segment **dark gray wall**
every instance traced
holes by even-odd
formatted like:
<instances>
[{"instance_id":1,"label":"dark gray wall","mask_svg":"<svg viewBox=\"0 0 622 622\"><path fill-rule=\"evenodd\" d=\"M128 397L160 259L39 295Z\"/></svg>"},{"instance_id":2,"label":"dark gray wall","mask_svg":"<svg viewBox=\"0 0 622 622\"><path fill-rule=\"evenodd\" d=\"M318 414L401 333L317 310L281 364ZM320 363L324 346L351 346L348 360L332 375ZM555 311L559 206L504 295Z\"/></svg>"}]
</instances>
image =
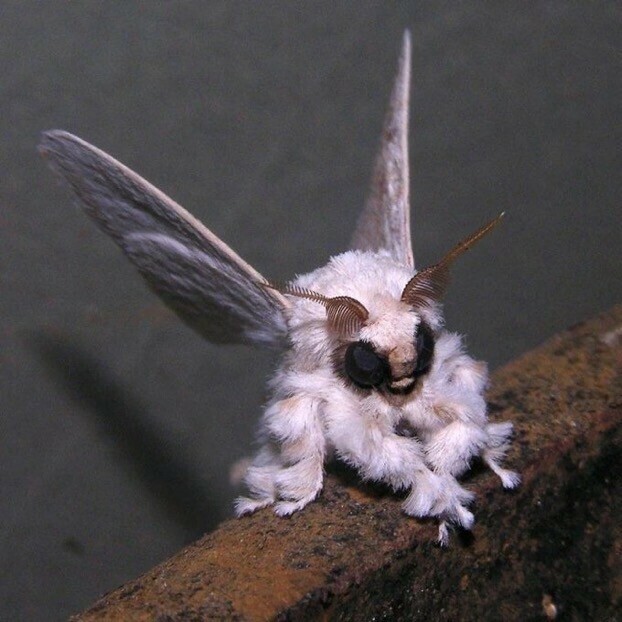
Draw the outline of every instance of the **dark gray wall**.
<instances>
[{"instance_id":1,"label":"dark gray wall","mask_svg":"<svg viewBox=\"0 0 622 622\"><path fill-rule=\"evenodd\" d=\"M363 199L404 27L413 35L412 185L415 252L421 266L436 260L451 244L503 209L509 214L502 227L457 265L446 308L449 327L467 334L470 351L497 366L559 330L620 301L622 289L620 213L620 8L613 2L418 1L414 2L236 2L130 3L3 2L0 11L0 311L2 318L0 361L0 513L0 619L54 620L86 605L100 593L142 572L230 513L229 464L250 452L270 357L240 348L217 348L200 340L158 304L117 250L74 207L34 152L40 130L56 127L70 130L121 159L191 210L268 277L279 279L314 268L346 245Z\"/></svg>"}]
</instances>

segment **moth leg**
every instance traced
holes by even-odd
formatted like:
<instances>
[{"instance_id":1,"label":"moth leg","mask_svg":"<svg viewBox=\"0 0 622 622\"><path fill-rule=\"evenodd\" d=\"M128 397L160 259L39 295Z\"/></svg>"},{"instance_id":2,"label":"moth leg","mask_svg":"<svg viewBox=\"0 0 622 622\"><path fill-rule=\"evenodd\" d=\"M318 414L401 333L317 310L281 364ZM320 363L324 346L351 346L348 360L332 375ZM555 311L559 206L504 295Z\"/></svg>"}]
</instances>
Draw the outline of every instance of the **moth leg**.
<instances>
[{"instance_id":1,"label":"moth leg","mask_svg":"<svg viewBox=\"0 0 622 622\"><path fill-rule=\"evenodd\" d=\"M481 452L487 441L486 431L474 424L457 420L452 422L431 435L428 439L425 446L427 461L432 468L435 474L442 478L442 482L440 500L436 502L435 513L440 514L446 520L457 523L467 529L471 528L474 520L471 512L463 506L473 499L473 494L460 486L456 478L468 470L472 458ZM447 538L447 529L443 521L439 528L439 541L444 544Z\"/></svg>"},{"instance_id":2,"label":"moth leg","mask_svg":"<svg viewBox=\"0 0 622 622\"><path fill-rule=\"evenodd\" d=\"M358 412L350 413L341 410L339 415L329 422L328 435L341 459L355 467L364 479L385 482L397 490L410 489L402 507L407 514L418 517L437 516L449 519L469 528L473 521L473 515L461 505L471 500L472 494L460 487L453 477L435 474L425 463L423 447L418 439L396 435L389 426L384 427L374 417L362 417Z\"/></svg>"},{"instance_id":3,"label":"moth leg","mask_svg":"<svg viewBox=\"0 0 622 622\"><path fill-rule=\"evenodd\" d=\"M509 438L512 433L512 426L510 422L487 424L486 419L486 407L482 396L488 377L486 365L464 354L460 354L448 360L446 370L449 375L451 388L448 392L453 398L450 405L439 404L441 410L454 411L455 415L464 421L469 421L483 429L486 439L477 453L481 453L482 459L501 480L504 488L515 488L520 482L520 474L503 468L500 465L509 447ZM458 433L458 456L456 460L456 468L468 453L468 441ZM449 350L458 348L459 343L458 338L447 338L446 346ZM468 435L474 442L478 442L479 432Z\"/></svg>"},{"instance_id":4,"label":"moth leg","mask_svg":"<svg viewBox=\"0 0 622 622\"><path fill-rule=\"evenodd\" d=\"M439 474L429 471L417 474L415 485L406 499L403 506L407 514L423 517L428 516L434 516L441 519L439 526L439 542L445 544L448 537L447 523L453 523L457 524L466 529L471 529L474 521L474 516L465 506L469 504L474 497L473 493L463 488L451 474Z\"/></svg>"},{"instance_id":5,"label":"moth leg","mask_svg":"<svg viewBox=\"0 0 622 622\"><path fill-rule=\"evenodd\" d=\"M442 520L439 522L438 535L438 542L441 547L447 546L449 541L449 525L446 520Z\"/></svg>"},{"instance_id":6,"label":"moth leg","mask_svg":"<svg viewBox=\"0 0 622 622\"><path fill-rule=\"evenodd\" d=\"M276 503L275 513L280 516L287 516L303 508L318 496L323 486L323 453L314 452L312 448L307 448L311 453L291 466L283 468L276 474L276 486L280 500Z\"/></svg>"},{"instance_id":7,"label":"moth leg","mask_svg":"<svg viewBox=\"0 0 622 622\"><path fill-rule=\"evenodd\" d=\"M500 464L509 448L509 439L512 434L513 426L511 422L504 422L500 423L494 423L486 425L486 431L488 435L487 443L482 453L482 459L497 476L501 479L503 487L507 489L512 489L518 486L521 479L519 474L515 472L501 467Z\"/></svg>"},{"instance_id":8,"label":"moth leg","mask_svg":"<svg viewBox=\"0 0 622 622\"><path fill-rule=\"evenodd\" d=\"M251 497L240 497L236 502L236 514L241 515L274 504L276 514L282 516L289 515L301 509L316 498L323 486L323 467L325 452L325 443L323 430L319 417L320 401L312 395L298 394L282 399L273 399L264 412L263 433L271 441L261 451L247 472L245 481L251 493Z\"/></svg>"},{"instance_id":9,"label":"moth leg","mask_svg":"<svg viewBox=\"0 0 622 622\"><path fill-rule=\"evenodd\" d=\"M264 437L270 440L258 455L247 472L245 481L251 493L250 497L240 497L236 502L236 514L242 515L275 503L275 514L282 516L289 515L301 509L316 498L323 486L325 447L324 431L320 419L321 400L311 394L297 393L281 399L274 397L265 410L262 423Z\"/></svg>"},{"instance_id":10,"label":"moth leg","mask_svg":"<svg viewBox=\"0 0 622 622\"><path fill-rule=\"evenodd\" d=\"M437 474L447 474L458 477L468 470L473 457L480 454L488 441L488 434L485 430L474 424L457 421L453 421L430 436L426 443L425 448L427 460Z\"/></svg>"},{"instance_id":11,"label":"moth leg","mask_svg":"<svg viewBox=\"0 0 622 622\"><path fill-rule=\"evenodd\" d=\"M272 504L276 501L276 489L274 483L279 467L279 458L270 445L266 445L259 452L248 469L244 477L244 482L248 488L251 496L247 497L243 496L238 497L235 502L235 512L237 516L253 513L257 510Z\"/></svg>"},{"instance_id":12,"label":"moth leg","mask_svg":"<svg viewBox=\"0 0 622 622\"><path fill-rule=\"evenodd\" d=\"M276 515L287 516L303 508L317 497L323 486L326 445L323 426L320 419L321 401L313 395L299 394L276 402L267 409L265 421L271 436L278 442L281 467L275 475L274 483L278 498L275 509Z\"/></svg>"},{"instance_id":13,"label":"moth leg","mask_svg":"<svg viewBox=\"0 0 622 622\"><path fill-rule=\"evenodd\" d=\"M377 423L360 416L349 417L344 412L344 416L329 423L328 434L340 458L355 468L364 480L382 481L387 483L396 490L408 488L414 484L415 473L427 469L423 460L423 452L418 440L414 438L407 438L382 429Z\"/></svg>"}]
</instances>

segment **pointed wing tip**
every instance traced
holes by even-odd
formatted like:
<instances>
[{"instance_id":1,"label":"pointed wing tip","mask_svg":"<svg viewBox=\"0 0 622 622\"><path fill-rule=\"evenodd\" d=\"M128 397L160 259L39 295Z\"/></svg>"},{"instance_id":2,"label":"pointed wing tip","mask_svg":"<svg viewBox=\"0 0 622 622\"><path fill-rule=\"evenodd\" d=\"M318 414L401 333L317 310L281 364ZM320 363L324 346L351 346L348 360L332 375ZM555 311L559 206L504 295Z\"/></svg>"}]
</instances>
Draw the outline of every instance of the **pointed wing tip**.
<instances>
[{"instance_id":1,"label":"pointed wing tip","mask_svg":"<svg viewBox=\"0 0 622 622\"><path fill-rule=\"evenodd\" d=\"M63 130L57 129L42 131L39 145L43 146L49 143L57 142L59 140L70 138L74 138L73 135Z\"/></svg>"},{"instance_id":2,"label":"pointed wing tip","mask_svg":"<svg viewBox=\"0 0 622 622\"><path fill-rule=\"evenodd\" d=\"M398 75L406 75L407 80L410 73L411 57L411 34L409 29L405 29L402 40L402 48L398 63Z\"/></svg>"},{"instance_id":3,"label":"pointed wing tip","mask_svg":"<svg viewBox=\"0 0 622 622\"><path fill-rule=\"evenodd\" d=\"M404 139L407 140L408 124L409 105L411 82L411 39L409 30L404 30L403 41L401 52L398 59L398 66L393 88L391 95L388 122L398 119L402 127L400 128Z\"/></svg>"},{"instance_id":4,"label":"pointed wing tip","mask_svg":"<svg viewBox=\"0 0 622 622\"><path fill-rule=\"evenodd\" d=\"M402 47L402 53L404 56L409 55L411 46L411 31L407 27L404 31L402 39L403 44Z\"/></svg>"},{"instance_id":5,"label":"pointed wing tip","mask_svg":"<svg viewBox=\"0 0 622 622\"><path fill-rule=\"evenodd\" d=\"M69 144L76 144L82 141L70 133L63 130L54 129L42 132L37 148L38 153L45 158L58 152L60 148Z\"/></svg>"},{"instance_id":6,"label":"pointed wing tip","mask_svg":"<svg viewBox=\"0 0 622 622\"><path fill-rule=\"evenodd\" d=\"M48 130L41 133L40 139L37 148L38 153L44 157L48 154L51 149L60 130Z\"/></svg>"}]
</instances>

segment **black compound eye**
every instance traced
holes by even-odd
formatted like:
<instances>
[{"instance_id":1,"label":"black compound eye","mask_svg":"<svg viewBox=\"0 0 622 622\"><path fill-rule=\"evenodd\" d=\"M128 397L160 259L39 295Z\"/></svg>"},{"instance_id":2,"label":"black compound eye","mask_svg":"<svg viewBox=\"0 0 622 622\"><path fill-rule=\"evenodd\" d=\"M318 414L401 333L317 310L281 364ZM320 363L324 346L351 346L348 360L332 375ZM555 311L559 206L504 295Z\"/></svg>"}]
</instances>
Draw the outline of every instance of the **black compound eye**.
<instances>
[{"instance_id":1,"label":"black compound eye","mask_svg":"<svg viewBox=\"0 0 622 622\"><path fill-rule=\"evenodd\" d=\"M371 344L364 341L350 343L346 351L345 358L345 370L350 379L356 384L362 387L374 387L379 385L386 380L389 374L389 370L387 362L375 353Z\"/></svg>"},{"instance_id":2,"label":"black compound eye","mask_svg":"<svg viewBox=\"0 0 622 622\"><path fill-rule=\"evenodd\" d=\"M434 352L434 347L435 343L433 334L429 326L422 322L418 328L415 340L415 345L417 353L417 361L414 372L414 376L419 376L428 372L431 366Z\"/></svg>"}]
</instances>

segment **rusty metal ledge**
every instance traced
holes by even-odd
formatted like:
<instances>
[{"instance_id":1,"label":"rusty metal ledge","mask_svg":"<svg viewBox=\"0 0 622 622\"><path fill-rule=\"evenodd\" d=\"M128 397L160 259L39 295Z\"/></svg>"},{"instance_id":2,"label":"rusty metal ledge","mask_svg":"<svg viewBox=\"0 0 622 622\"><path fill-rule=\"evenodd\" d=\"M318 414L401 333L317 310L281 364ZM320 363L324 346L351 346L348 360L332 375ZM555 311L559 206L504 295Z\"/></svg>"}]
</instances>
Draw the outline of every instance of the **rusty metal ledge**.
<instances>
[{"instance_id":1,"label":"rusty metal ledge","mask_svg":"<svg viewBox=\"0 0 622 622\"><path fill-rule=\"evenodd\" d=\"M507 620L552 619L561 613L563 619L622 619L622 489L622 305L601 316L572 328L494 373L489 399L492 420L514 420L517 432L507 463L523 474L523 485L515 492L504 492L491 474L481 469L467 483L478 494L474 507L477 522L472 534L454 535L448 550L435 545L436 525L404 517L395 496L360 484L348 474L331 473L320 499L289 519L279 519L267 510L245 519L231 520L138 579L110 593L74 620L302 620Z\"/></svg>"}]
</instances>

